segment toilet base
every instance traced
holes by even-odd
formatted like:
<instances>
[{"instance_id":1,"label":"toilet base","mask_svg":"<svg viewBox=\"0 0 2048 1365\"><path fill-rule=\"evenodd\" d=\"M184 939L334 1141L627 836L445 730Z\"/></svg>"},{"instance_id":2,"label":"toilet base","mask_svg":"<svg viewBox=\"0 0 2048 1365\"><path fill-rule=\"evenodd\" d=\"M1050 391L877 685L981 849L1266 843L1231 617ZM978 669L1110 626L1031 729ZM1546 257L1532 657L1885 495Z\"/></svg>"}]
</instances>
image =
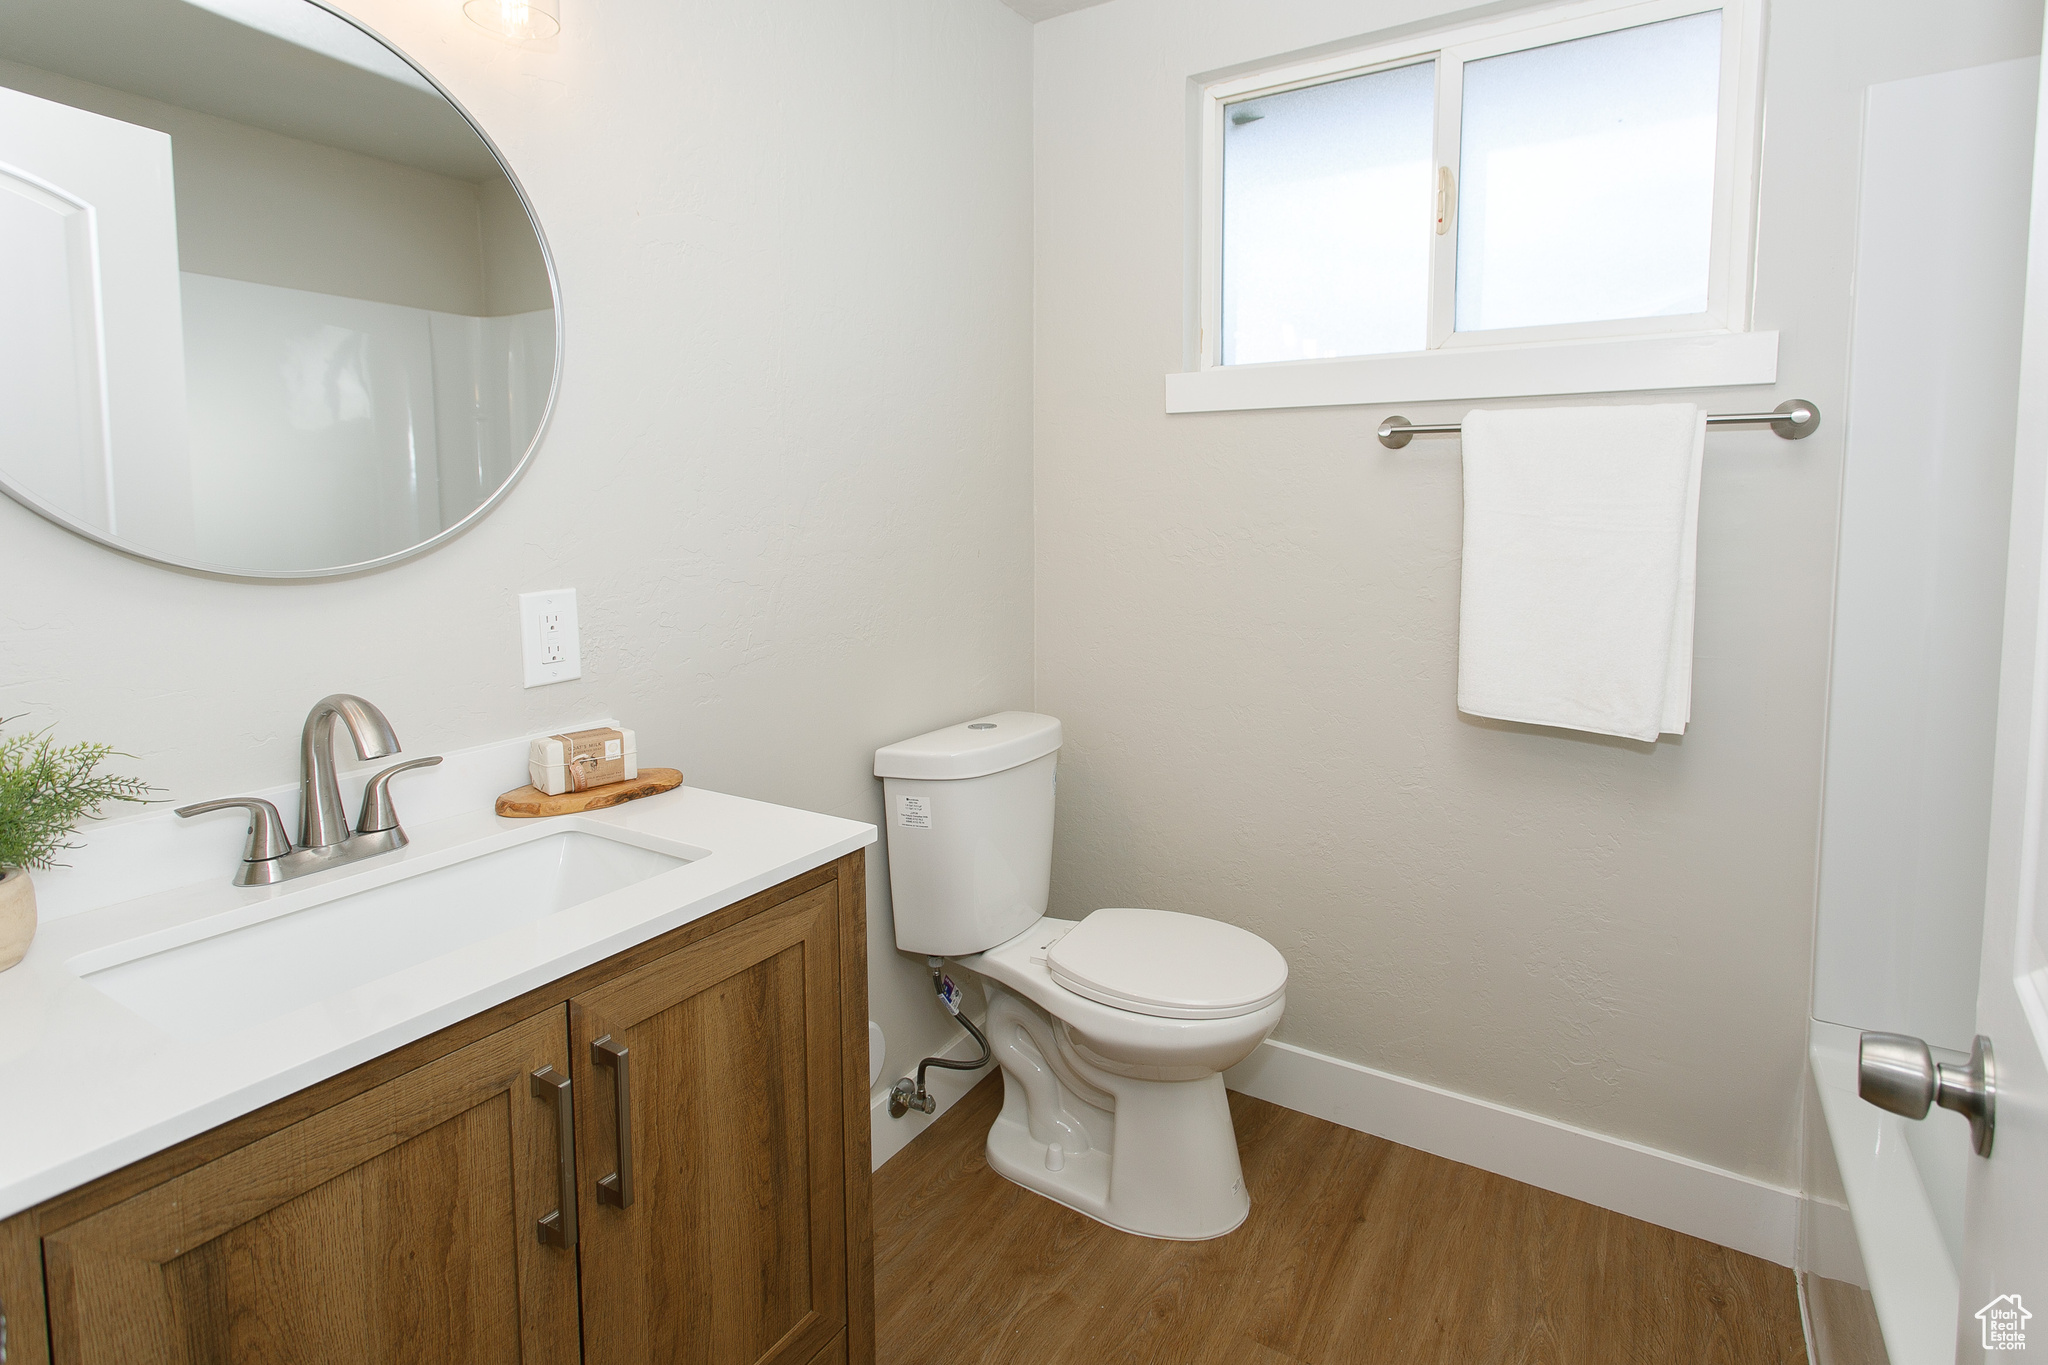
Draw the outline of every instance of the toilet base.
<instances>
[{"instance_id":1,"label":"toilet base","mask_svg":"<svg viewBox=\"0 0 2048 1365\"><path fill-rule=\"evenodd\" d=\"M987 1035L1004 1078L1005 1106L987 1136L987 1157L992 1170L1028 1189L1121 1231L1168 1240L1205 1240L1230 1233L1244 1221L1250 1209L1222 1075L1214 1073L1192 1080L1158 1081L1115 1075L1077 1055L1048 1014L990 981Z\"/></svg>"},{"instance_id":2,"label":"toilet base","mask_svg":"<svg viewBox=\"0 0 2048 1365\"><path fill-rule=\"evenodd\" d=\"M1108 1200L1109 1160L1102 1152L1066 1158L1061 1172L1046 1169L1047 1145L1035 1142L1023 1124L1007 1123L999 1118L991 1129L986 1149L990 1168L1018 1185L1119 1231L1164 1240L1206 1241L1233 1232L1249 1214L1250 1202L1243 1190L1241 1176L1236 1183L1236 1210L1227 1222L1208 1231L1170 1230L1156 1226L1140 1226L1121 1221Z\"/></svg>"}]
</instances>

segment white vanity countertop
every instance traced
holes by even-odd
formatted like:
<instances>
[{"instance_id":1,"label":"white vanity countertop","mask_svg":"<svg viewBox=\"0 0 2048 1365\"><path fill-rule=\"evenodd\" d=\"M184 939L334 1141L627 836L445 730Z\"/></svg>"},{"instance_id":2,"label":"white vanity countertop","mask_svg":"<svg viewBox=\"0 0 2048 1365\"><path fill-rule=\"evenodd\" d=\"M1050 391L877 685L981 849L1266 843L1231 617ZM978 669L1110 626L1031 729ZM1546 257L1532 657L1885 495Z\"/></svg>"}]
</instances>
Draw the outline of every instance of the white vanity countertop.
<instances>
[{"instance_id":1,"label":"white vanity countertop","mask_svg":"<svg viewBox=\"0 0 2048 1365\"><path fill-rule=\"evenodd\" d=\"M505 820L485 810L406 825L413 842L398 852L273 887L233 888L234 860L219 862L213 879L45 919L25 959L0 979L0 1219L17 1212L423 1036L871 844L878 835L868 824L686 787L603 811L541 820ZM205 1039L175 1036L116 1003L79 974L130 956L137 938L166 947L333 899L334 888L367 889L538 837L544 831L602 833L692 860L572 908L545 915L237 1032Z\"/></svg>"}]
</instances>

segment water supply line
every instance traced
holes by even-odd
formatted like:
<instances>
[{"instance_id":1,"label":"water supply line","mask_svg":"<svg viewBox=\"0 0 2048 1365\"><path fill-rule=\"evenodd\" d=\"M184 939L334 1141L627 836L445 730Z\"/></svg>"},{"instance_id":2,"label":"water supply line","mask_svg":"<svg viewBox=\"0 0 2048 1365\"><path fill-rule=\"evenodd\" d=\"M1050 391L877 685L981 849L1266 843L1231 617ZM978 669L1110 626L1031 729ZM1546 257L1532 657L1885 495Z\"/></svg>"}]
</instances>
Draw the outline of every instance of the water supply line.
<instances>
[{"instance_id":1,"label":"water supply line","mask_svg":"<svg viewBox=\"0 0 2048 1365\"><path fill-rule=\"evenodd\" d=\"M948 1011L974 1039L981 1049L979 1058L972 1061L954 1060L939 1056L924 1057L919 1063L914 1081L909 1075L899 1079L891 1089L888 1108L891 1116L900 1118L913 1108L928 1115L936 1111L936 1101L926 1088L926 1069L935 1066L951 1070L974 1071L988 1064L992 1055L986 1036L960 1008L960 994L953 982L942 974L942 959L932 955L927 960L935 992Z\"/></svg>"}]
</instances>

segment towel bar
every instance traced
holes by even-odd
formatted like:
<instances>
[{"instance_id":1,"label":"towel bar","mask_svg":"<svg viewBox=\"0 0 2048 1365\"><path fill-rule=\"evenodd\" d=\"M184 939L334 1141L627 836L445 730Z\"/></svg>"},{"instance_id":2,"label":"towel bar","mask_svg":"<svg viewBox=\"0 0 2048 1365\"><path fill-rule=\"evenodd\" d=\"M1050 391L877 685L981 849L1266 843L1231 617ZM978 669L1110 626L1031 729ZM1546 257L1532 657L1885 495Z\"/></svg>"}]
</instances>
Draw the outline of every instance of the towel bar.
<instances>
[{"instance_id":1,"label":"towel bar","mask_svg":"<svg viewBox=\"0 0 2048 1365\"><path fill-rule=\"evenodd\" d=\"M1788 440L1803 439L1819 426L1820 416L1817 405L1808 400L1787 400L1769 413L1709 414L1705 419L1709 426L1768 424L1777 435ZM1390 416L1378 426L1377 435L1381 445L1391 449L1404 448L1415 435L1459 434L1461 423L1411 423L1403 416Z\"/></svg>"}]
</instances>

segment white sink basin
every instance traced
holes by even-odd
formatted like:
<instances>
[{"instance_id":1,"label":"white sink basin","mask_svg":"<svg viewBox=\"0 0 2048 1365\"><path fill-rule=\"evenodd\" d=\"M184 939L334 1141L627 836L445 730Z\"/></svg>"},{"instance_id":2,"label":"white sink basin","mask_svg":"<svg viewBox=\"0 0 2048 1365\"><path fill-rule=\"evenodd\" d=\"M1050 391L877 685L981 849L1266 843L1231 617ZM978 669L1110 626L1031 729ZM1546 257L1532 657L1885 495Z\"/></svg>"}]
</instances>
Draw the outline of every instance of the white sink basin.
<instances>
[{"instance_id":1,"label":"white sink basin","mask_svg":"<svg viewBox=\"0 0 2048 1365\"><path fill-rule=\"evenodd\" d=\"M333 884L333 897L165 949L106 964L109 953L95 953L74 965L85 981L121 1005L172 1033L200 1040L237 1032L682 866L690 859L582 830L554 833L358 891L348 891L349 878Z\"/></svg>"}]
</instances>

